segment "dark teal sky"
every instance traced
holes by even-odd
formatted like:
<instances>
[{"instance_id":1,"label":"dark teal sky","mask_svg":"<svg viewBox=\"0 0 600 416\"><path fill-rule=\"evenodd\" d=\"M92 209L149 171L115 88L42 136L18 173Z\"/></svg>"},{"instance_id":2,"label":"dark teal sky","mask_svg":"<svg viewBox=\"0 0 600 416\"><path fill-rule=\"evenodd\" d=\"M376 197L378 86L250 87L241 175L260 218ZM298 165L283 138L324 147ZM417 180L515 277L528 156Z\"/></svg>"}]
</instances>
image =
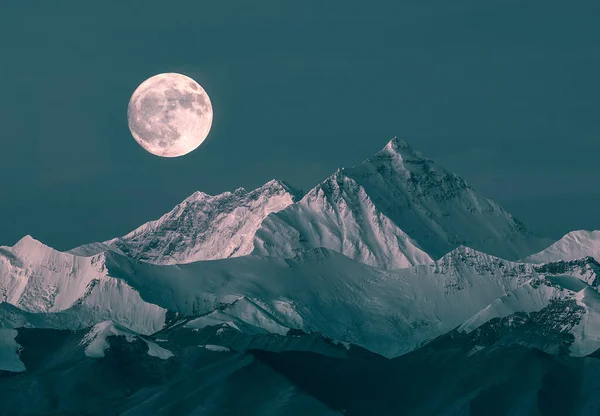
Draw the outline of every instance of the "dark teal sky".
<instances>
[{"instance_id":1,"label":"dark teal sky","mask_svg":"<svg viewBox=\"0 0 600 416\"><path fill-rule=\"evenodd\" d=\"M241 187L252 188L278 177L306 190L342 166L356 164L381 148L395 134L449 169L461 175L479 191L503 204L536 232L556 237L574 228L600 229L600 1L588 0L570 2L551 0L325 1L111 1L3 1L0 10L0 244L12 244L27 233L59 249L121 235L144 222L156 218L196 190L217 193ZM211 96L216 116L208 140L193 153L180 158L162 159L148 154L132 139L127 128L126 111L131 92L145 79L160 72L181 72L197 80Z\"/></svg>"}]
</instances>

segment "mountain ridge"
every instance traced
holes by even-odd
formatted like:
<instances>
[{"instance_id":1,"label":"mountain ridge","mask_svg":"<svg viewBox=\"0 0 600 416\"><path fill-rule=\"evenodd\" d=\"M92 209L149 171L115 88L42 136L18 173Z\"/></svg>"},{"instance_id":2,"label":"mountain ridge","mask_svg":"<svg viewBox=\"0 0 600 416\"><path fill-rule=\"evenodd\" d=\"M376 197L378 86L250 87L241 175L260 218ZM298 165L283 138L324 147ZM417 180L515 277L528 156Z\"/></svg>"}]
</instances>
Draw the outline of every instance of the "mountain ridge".
<instances>
[{"instance_id":1,"label":"mountain ridge","mask_svg":"<svg viewBox=\"0 0 600 416\"><path fill-rule=\"evenodd\" d=\"M381 151L358 165L339 169L332 175L303 195L285 182L273 180L253 191L242 189L213 196L197 191L158 220L146 223L122 237L73 249L71 253L90 255L109 248L141 261L159 264L189 263L199 260L241 256L252 253L275 256L293 257L297 251L322 246L341 252L350 257L370 265L383 268L400 268L431 262L460 245L467 245L510 260L521 258L547 247L551 241L533 236L521 223L498 204L478 194L460 177L435 164L404 141L396 137L388 142Z\"/></svg>"},{"instance_id":2,"label":"mountain ridge","mask_svg":"<svg viewBox=\"0 0 600 416\"><path fill-rule=\"evenodd\" d=\"M581 258L590 256L600 260L600 230L593 231L583 230L575 230L566 234L560 239L545 249L527 257L522 261L536 263L546 263L554 261L567 260L576 260Z\"/></svg>"},{"instance_id":3,"label":"mountain ridge","mask_svg":"<svg viewBox=\"0 0 600 416\"><path fill-rule=\"evenodd\" d=\"M69 251L74 254L91 255L110 249L129 256L137 260L160 264L190 263L195 261L249 254L251 250L251 240L260 221L272 211L281 209L297 200L302 192L280 180L271 180L259 188L249 191L239 188L232 192L228 191L214 196L197 191L158 219L144 224L122 237L116 238L100 243L94 243L75 248Z\"/></svg>"},{"instance_id":4,"label":"mountain ridge","mask_svg":"<svg viewBox=\"0 0 600 416\"><path fill-rule=\"evenodd\" d=\"M547 270L538 265L512 262L461 246L434 262L396 270L378 269L349 258L334 250L321 247L300 252L293 258L267 257L256 255L202 261L178 265L157 265L139 262L111 251L91 257L78 257L68 253L61 253L28 238L28 242L43 252L45 256L21 256L16 249L9 261L20 264L10 275L28 277L23 290L5 282L0 288L10 302L28 312L23 315L14 310L0 311L0 323L3 327L22 326L77 329L108 320L145 335L161 330L167 323L169 315L196 317L207 315L203 320L215 325L237 322L272 333L285 334L291 330L321 333L334 340L347 341L386 356L402 355L452 329L528 280L555 270L558 274L571 273L584 283L597 281L596 269L587 267L587 262L550 265ZM49 296L44 302L21 294L54 292L63 292L62 298ZM0 267L8 260L6 247L0 256ZM68 276L74 271L75 281ZM36 263L28 259L43 259Z\"/></svg>"}]
</instances>

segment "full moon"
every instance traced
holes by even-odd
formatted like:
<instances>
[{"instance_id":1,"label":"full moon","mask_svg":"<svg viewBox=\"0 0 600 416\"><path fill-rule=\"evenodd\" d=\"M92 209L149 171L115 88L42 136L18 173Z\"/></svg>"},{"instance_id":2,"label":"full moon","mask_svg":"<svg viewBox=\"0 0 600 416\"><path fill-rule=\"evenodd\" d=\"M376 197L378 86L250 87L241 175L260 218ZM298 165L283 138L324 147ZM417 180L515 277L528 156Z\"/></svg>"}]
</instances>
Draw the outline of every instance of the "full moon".
<instances>
[{"instance_id":1,"label":"full moon","mask_svg":"<svg viewBox=\"0 0 600 416\"><path fill-rule=\"evenodd\" d=\"M129 128L135 140L146 150L155 155L163 157L176 157L184 155L196 149L206 138L211 128L213 116L212 104L206 91L194 80L184 75L176 73L162 73L148 79L138 86L131 97L128 107L128 120Z\"/></svg>"}]
</instances>

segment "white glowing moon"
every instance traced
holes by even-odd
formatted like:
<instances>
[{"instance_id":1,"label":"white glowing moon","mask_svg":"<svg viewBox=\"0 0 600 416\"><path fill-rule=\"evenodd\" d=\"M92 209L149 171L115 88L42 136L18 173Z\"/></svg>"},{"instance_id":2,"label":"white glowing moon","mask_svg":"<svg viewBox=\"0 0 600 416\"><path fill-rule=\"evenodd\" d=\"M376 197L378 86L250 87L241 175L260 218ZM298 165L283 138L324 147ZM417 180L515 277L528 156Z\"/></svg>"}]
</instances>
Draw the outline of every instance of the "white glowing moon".
<instances>
[{"instance_id":1,"label":"white glowing moon","mask_svg":"<svg viewBox=\"0 0 600 416\"><path fill-rule=\"evenodd\" d=\"M153 76L142 83L134 92L129 102L128 109L128 120L129 128L134 138L144 149L153 154L164 157L176 157L184 155L196 149L206 138L211 128L213 116L212 104L206 91L192 79L179 73L164 73Z\"/></svg>"}]
</instances>

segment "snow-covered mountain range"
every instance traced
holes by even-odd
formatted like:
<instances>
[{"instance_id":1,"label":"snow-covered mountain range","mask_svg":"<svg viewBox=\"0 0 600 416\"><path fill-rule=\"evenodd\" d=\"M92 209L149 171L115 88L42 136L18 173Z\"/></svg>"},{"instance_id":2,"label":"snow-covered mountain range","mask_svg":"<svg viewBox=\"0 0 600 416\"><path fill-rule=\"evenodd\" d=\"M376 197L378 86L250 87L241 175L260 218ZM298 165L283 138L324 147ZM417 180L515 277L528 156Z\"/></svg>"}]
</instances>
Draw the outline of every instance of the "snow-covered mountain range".
<instances>
[{"instance_id":1,"label":"snow-covered mountain range","mask_svg":"<svg viewBox=\"0 0 600 416\"><path fill-rule=\"evenodd\" d=\"M413 354L427 354L424 349L447 345L461 349L460 360L469 360L507 348L532 348L552 354L588 357L600 349L600 232L573 231L555 243L535 236L500 205L478 194L461 178L443 169L399 139L392 139L379 153L357 166L341 169L304 195L282 181L272 181L251 192L243 189L212 196L197 192L157 220L146 223L125 236L60 252L27 235L12 247L0 246L0 371L27 373L38 364L30 358L38 346L27 337L45 336L62 340L60 359L43 364L58 370L90 359L109 364L114 354L134 355L139 362L159 369L171 362L190 364L190 348L202 348L201 357L260 350L272 353L303 352L347 360L353 353L369 360L383 360Z\"/></svg>"},{"instance_id":2,"label":"snow-covered mountain range","mask_svg":"<svg viewBox=\"0 0 600 416\"><path fill-rule=\"evenodd\" d=\"M195 193L157 220L145 224L122 237L113 239L103 243L94 243L73 249L70 253L82 255L92 255L109 249L116 250L138 260L159 264L173 264L246 255L252 251L254 234L266 216L272 212L278 211L294 203L300 196L299 191L280 181L273 180L259 188L249 192L242 188L214 196L199 192Z\"/></svg>"},{"instance_id":3,"label":"snow-covered mountain range","mask_svg":"<svg viewBox=\"0 0 600 416\"><path fill-rule=\"evenodd\" d=\"M73 249L71 253L87 255L96 254L109 248L141 261L158 264L174 264L247 255L251 253L282 257L292 257L299 251L320 247L336 250L355 260L381 268L392 269L431 262L462 244L496 256L514 260L536 252L550 245L552 241L535 237L516 219L498 204L480 195L461 178L445 170L398 138L394 138L376 155L359 165L339 170L300 199L300 192L279 181L272 181L251 192L242 189L213 196L197 192L159 219L148 223L122 237Z\"/></svg>"},{"instance_id":4,"label":"snow-covered mountain range","mask_svg":"<svg viewBox=\"0 0 600 416\"><path fill-rule=\"evenodd\" d=\"M563 262L540 265L511 262L461 246L434 262L402 269L384 270L358 262L332 250L322 248L299 252L294 259L253 255L234 258L174 265L157 265L138 262L126 256L110 251L88 257L58 252L26 236L12 248L2 248L0 262L3 277L0 287L3 300L19 310L6 305L0 311L0 322L4 327L27 326L78 330L108 320L142 334L150 335L169 325L169 315L195 319L195 327L216 325L234 327L241 331L287 334L289 329L320 333L332 339L349 342L389 357L404 354L462 324L464 328L474 329L492 319L518 313L539 311L558 299L576 299L578 292L598 289L598 264L592 259L576 262ZM587 338L580 341L598 349L600 342L593 331L586 330ZM579 300L592 314L595 310L594 297L586 296Z\"/></svg>"},{"instance_id":5,"label":"snow-covered mountain range","mask_svg":"<svg viewBox=\"0 0 600 416\"><path fill-rule=\"evenodd\" d=\"M422 155L401 139L394 138L375 156L356 166L340 170L308 193L301 201L267 217L257 232L256 251L263 254L290 256L295 250L319 246L330 248L362 262L382 268L396 268L425 263L428 259L435 260L462 244L487 253L509 259L521 258L523 253L536 252L548 245L548 240L536 238L516 219L498 204L478 194L462 178L450 173Z\"/></svg>"}]
</instances>

